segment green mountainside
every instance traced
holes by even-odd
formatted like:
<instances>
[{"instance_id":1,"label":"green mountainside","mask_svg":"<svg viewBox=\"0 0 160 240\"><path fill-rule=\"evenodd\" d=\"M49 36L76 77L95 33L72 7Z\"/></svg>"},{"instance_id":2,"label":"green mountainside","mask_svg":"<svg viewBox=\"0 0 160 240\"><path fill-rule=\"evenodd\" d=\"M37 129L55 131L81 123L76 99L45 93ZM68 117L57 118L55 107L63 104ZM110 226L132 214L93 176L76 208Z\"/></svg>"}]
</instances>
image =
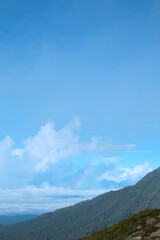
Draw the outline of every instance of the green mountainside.
<instances>
[{"instance_id":1,"label":"green mountainside","mask_svg":"<svg viewBox=\"0 0 160 240\"><path fill-rule=\"evenodd\" d=\"M0 225L11 225L18 222L27 221L37 217L39 215L27 214L22 215L18 214L20 215L16 214L18 215L10 215L12 216L8 215L0 215Z\"/></svg>"},{"instance_id":2,"label":"green mountainside","mask_svg":"<svg viewBox=\"0 0 160 240\"><path fill-rule=\"evenodd\" d=\"M135 185L131 187L127 187L123 189L116 191L112 191L101 195L93 199L78 203L73 206L61 209L55 211L50 213L44 214L32 220L22 223L18 223L0 230L0 240L70 240L74 240L86 236L95 231L101 230L118 222L134 213L145 209L149 209L160 208L160 167L154 171L148 174L140 181Z\"/></svg>"},{"instance_id":3,"label":"green mountainside","mask_svg":"<svg viewBox=\"0 0 160 240\"><path fill-rule=\"evenodd\" d=\"M0 225L0 229L4 228L5 226L4 225Z\"/></svg>"},{"instance_id":4,"label":"green mountainside","mask_svg":"<svg viewBox=\"0 0 160 240\"><path fill-rule=\"evenodd\" d=\"M117 224L113 226L104 229L104 230L96 232L87 237L82 238L81 240L138 240L143 239L145 240L160 239L160 212L159 208L154 210L146 210L133 215L127 219L121 221Z\"/></svg>"}]
</instances>

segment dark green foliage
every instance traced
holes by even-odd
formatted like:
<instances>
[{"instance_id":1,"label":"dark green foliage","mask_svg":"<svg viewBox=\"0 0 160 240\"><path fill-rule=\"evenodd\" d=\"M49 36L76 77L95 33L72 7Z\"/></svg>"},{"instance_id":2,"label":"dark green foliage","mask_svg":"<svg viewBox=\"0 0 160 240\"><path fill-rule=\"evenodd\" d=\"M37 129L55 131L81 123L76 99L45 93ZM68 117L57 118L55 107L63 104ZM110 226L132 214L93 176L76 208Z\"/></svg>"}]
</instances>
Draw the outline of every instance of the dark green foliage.
<instances>
[{"instance_id":1,"label":"dark green foliage","mask_svg":"<svg viewBox=\"0 0 160 240\"><path fill-rule=\"evenodd\" d=\"M116 191L112 191L101 195L91 200L85 201L77 204L73 206L54 211L54 212L45 214L40 216L33 220L23 223L19 223L11 226L4 229L0 230L0 240L70 240L74 240L87 235L91 233L105 228L112 225L136 212L146 209L160 208L160 168L148 174L139 182L135 186L126 188Z\"/></svg>"},{"instance_id":2,"label":"dark green foliage","mask_svg":"<svg viewBox=\"0 0 160 240\"><path fill-rule=\"evenodd\" d=\"M0 229L4 228L5 226L4 225L0 225Z\"/></svg>"},{"instance_id":3,"label":"dark green foliage","mask_svg":"<svg viewBox=\"0 0 160 240\"><path fill-rule=\"evenodd\" d=\"M147 219L152 218L154 218L153 217L157 219L157 222L160 221L160 210L158 209L154 209L156 210L148 210L144 211L147 213L144 215L142 215L142 212L138 213L133 215L127 219L123 220L117 224L111 227L105 228L104 230L96 232L87 237L82 238L81 240L122 240L129 236L134 236L132 237L141 236L142 238L143 239L154 239L150 237L150 234L156 231L157 231L158 227L150 225L148 227L147 223Z\"/></svg>"},{"instance_id":4,"label":"dark green foliage","mask_svg":"<svg viewBox=\"0 0 160 240\"><path fill-rule=\"evenodd\" d=\"M11 225L18 222L27 221L37 217L37 215L30 214L20 215L16 214L18 215L11 215L13 216L5 215L0 215L0 226L1 224L4 225Z\"/></svg>"}]
</instances>

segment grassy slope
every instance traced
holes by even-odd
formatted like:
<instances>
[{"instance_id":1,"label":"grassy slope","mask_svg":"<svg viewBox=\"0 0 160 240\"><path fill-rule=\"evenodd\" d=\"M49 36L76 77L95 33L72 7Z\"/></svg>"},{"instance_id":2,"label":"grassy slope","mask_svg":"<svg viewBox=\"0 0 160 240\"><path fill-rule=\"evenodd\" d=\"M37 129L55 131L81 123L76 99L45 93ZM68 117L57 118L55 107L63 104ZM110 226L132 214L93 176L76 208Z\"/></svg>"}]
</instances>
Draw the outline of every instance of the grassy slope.
<instances>
[{"instance_id":1,"label":"grassy slope","mask_svg":"<svg viewBox=\"0 0 160 240\"><path fill-rule=\"evenodd\" d=\"M160 230L160 226L157 227L157 223L159 223L160 223L160 212L159 208L154 210L146 210L133 215L127 219L121 221L117 224L111 227L105 228L104 230L96 232L87 237L82 238L81 240L115 240L122 240L127 238L129 239L133 239L139 236L142 239L155 239L155 237L151 237L151 234L155 233L159 228ZM148 219L155 219L156 223L154 224L148 225L147 222Z\"/></svg>"},{"instance_id":2,"label":"grassy slope","mask_svg":"<svg viewBox=\"0 0 160 240\"><path fill-rule=\"evenodd\" d=\"M145 209L152 208L160 208L160 168L150 173L134 186L125 188L117 191L112 191L108 193L103 194L91 200L79 203L71 207L66 208L58 210L54 212L45 214L33 220L23 223L16 224L5 229L0 231L0 240L26 240L30 239L35 240L70 240L77 239L81 237L85 236L94 231L101 230L108 226L112 225L136 212Z\"/></svg>"}]
</instances>

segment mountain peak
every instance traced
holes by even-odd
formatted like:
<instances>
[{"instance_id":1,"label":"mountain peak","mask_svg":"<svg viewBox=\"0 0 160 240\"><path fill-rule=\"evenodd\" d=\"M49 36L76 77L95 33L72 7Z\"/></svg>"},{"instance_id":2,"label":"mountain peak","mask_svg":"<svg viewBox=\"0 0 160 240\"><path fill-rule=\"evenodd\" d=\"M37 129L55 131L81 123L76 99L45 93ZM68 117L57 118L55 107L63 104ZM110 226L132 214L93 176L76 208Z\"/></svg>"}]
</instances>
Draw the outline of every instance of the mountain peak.
<instances>
[{"instance_id":1,"label":"mountain peak","mask_svg":"<svg viewBox=\"0 0 160 240\"><path fill-rule=\"evenodd\" d=\"M117 191L111 191L106 193L87 201L81 202L73 206L57 210L51 213L44 214L32 220L25 223L21 223L13 225L4 229L0 229L0 240L26 240L30 239L35 240L74 240L87 235L92 232L100 230L112 225L136 212L142 211L145 209L151 209L160 208L160 168L148 173L148 174L134 186L124 188Z\"/></svg>"}]
</instances>

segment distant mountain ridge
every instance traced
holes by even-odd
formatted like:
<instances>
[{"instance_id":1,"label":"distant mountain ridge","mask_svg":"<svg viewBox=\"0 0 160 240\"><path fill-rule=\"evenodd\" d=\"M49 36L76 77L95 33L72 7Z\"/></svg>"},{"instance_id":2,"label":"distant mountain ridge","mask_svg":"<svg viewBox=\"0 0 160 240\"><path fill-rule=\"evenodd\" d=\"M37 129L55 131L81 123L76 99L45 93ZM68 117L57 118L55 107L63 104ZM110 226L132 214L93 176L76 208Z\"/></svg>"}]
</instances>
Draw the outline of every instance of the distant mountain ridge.
<instances>
[{"instance_id":1,"label":"distant mountain ridge","mask_svg":"<svg viewBox=\"0 0 160 240\"><path fill-rule=\"evenodd\" d=\"M0 215L0 225L11 225L15 223L26 221L30 220L34 218L38 217L38 215L30 214L17 214L15 215Z\"/></svg>"},{"instance_id":2,"label":"distant mountain ridge","mask_svg":"<svg viewBox=\"0 0 160 240\"><path fill-rule=\"evenodd\" d=\"M44 214L34 219L24 223L18 223L0 230L0 240L30 240L28 239L36 240L74 240L87 235L95 231L97 231L114 224L136 212L146 209L160 208L160 167L152 172L149 173L141 180L135 185L131 187L127 187L117 191L111 191L94 198L93 199L78 203L73 206L57 210L51 213Z\"/></svg>"}]
</instances>

